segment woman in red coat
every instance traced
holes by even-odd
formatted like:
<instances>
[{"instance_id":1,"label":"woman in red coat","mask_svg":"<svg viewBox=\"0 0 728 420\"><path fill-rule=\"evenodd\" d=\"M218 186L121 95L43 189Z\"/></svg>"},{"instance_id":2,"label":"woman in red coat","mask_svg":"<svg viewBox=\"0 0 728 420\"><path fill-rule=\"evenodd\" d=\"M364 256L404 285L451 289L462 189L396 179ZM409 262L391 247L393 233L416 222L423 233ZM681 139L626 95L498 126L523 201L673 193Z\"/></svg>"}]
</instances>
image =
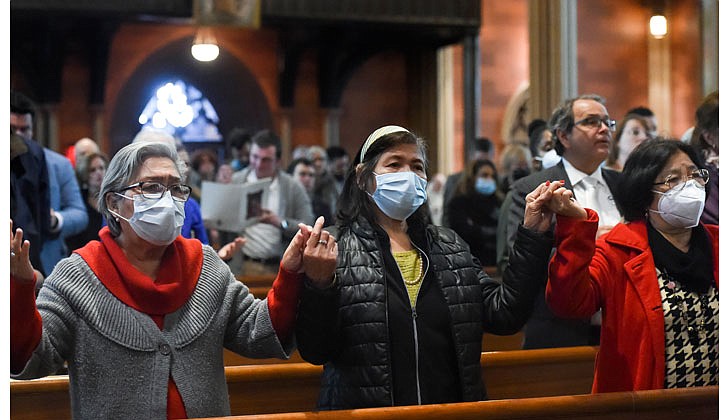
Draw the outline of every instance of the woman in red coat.
<instances>
[{"instance_id":1,"label":"woman in red coat","mask_svg":"<svg viewBox=\"0 0 728 420\"><path fill-rule=\"evenodd\" d=\"M608 233L594 240L598 225L598 214L571 200L573 193L563 188L555 191L549 207L557 216L555 235L557 250L550 264L546 300L556 315L564 317L585 318L602 309L601 344L596 363L593 392L603 392L718 385L718 226L699 224L710 179L701 159L691 147L678 141L658 139L643 142L628 158L614 198L625 220Z\"/></svg>"}]
</instances>

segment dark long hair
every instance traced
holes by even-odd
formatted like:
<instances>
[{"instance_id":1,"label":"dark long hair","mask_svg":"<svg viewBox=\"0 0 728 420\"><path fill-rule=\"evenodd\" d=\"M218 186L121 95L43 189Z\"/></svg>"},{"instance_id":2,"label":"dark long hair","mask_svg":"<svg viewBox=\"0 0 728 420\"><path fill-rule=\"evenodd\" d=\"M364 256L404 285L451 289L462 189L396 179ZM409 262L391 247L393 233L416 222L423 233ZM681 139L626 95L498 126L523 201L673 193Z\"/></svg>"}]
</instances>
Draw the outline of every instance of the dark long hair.
<instances>
[{"instance_id":1,"label":"dark long hair","mask_svg":"<svg viewBox=\"0 0 728 420\"><path fill-rule=\"evenodd\" d=\"M347 172L341 194L337 202L336 226L349 226L360 217L365 218L370 224L375 224L376 205L368 194L366 187L376 183L375 177L373 173L376 166L383 153L393 147L403 144L416 144L423 160L426 172L428 167L425 141L406 130L384 135L373 142L365 154L363 160L360 160L361 152L361 146ZM426 202L407 219L408 223L425 224L429 221L429 208ZM357 168L361 163L362 168L357 175Z\"/></svg>"},{"instance_id":2,"label":"dark long hair","mask_svg":"<svg viewBox=\"0 0 728 420\"><path fill-rule=\"evenodd\" d=\"M644 219L647 210L652 202L655 179L663 169L671 157L682 150L700 170L705 168L701 158L694 148L676 139L659 138L644 141L634 149L627 159L616 189L613 193L616 205L626 221L632 221ZM710 187L708 183L706 190Z\"/></svg>"}]
</instances>

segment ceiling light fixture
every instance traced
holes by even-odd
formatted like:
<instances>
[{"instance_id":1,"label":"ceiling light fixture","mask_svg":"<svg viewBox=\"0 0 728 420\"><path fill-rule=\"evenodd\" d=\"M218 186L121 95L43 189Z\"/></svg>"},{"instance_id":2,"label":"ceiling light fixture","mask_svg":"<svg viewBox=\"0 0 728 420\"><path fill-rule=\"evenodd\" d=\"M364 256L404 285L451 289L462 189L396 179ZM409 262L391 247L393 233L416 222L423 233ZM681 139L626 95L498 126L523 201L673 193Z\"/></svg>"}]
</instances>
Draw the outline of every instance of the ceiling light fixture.
<instances>
[{"instance_id":1,"label":"ceiling light fixture","mask_svg":"<svg viewBox=\"0 0 728 420\"><path fill-rule=\"evenodd\" d=\"M651 35L656 39L661 39L665 37L667 33L667 21L665 16L661 14L655 14L650 19L649 26Z\"/></svg>"},{"instance_id":2,"label":"ceiling light fixture","mask_svg":"<svg viewBox=\"0 0 728 420\"><path fill-rule=\"evenodd\" d=\"M208 27L200 27L197 31L191 49L192 56L197 60L203 62L207 62L215 60L219 54L219 48L216 39L212 33L212 29Z\"/></svg>"}]
</instances>

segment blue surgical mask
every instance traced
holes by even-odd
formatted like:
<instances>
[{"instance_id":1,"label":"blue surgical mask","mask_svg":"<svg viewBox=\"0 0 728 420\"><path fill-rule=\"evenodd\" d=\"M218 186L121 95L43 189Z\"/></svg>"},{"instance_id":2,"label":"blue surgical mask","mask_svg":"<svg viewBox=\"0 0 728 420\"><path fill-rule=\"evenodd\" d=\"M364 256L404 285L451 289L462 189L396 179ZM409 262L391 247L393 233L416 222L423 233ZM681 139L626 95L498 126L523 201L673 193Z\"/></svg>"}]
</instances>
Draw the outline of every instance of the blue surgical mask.
<instances>
[{"instance_id":1,"label":"blue surgical mask","mask_svg":"<svg viewBox=\"0 0 728 420\"><path fill-rule=\"evenodd\" d=\"M370 195L381 211L389 217L396 220L405 220L415 212L427 199L427 195L426 191L427 181L410 171L381 174L381 175L375 173L377 186L374 193Z\"/></svg>"},{"instance_id":2,"label":"blue surgical mask","mask_svg":"<svg viewBox=\"0 0 728 420\"><path fill-rule=\"evenodd\" d=\"M246 168L246 166L241 160L237 159L233 159L230 163L231 167L232 167L233 171L239 171Z\"/></svg>"},{"instance_id":3,"label":"blue surgical mask","mask_svg":"<svg viewBox=\"0 0 728 420\"><path fill-rule=\"evenodd\" d=\"M477 177L475 184L475 190L479 193L484 195L489 196L495 193L496 189L496 184L494 179L489 178Z\"/></svg>"},{"instance_id":4,"label":"blue surgical mask","mask_svg":"<svg viewBox=\"0 0 728 420\"><path fill-rule=\"evenodd\" d=\"M132 197L117 193L117 195L134 201L134 212L131 218L127 219L117 213L110 210L111 213L127 221L138 236L148 242L159 246L168 245L174 241L176 237L180 235L185 217L184 202L173 200L169 191L166 191L162 197L158 199L149 199L145 198L141 195L136 195Z\"/></svg>"}]
</instances>

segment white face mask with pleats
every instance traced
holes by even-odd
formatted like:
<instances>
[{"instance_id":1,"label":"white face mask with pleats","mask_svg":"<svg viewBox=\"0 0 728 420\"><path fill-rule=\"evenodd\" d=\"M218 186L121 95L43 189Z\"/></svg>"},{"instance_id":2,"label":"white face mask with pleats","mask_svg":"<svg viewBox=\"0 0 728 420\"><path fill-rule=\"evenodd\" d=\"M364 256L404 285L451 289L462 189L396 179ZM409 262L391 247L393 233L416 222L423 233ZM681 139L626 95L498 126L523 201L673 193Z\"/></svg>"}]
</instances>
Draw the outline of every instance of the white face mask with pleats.
<instances>
[{"instance_id":1,"label":"white face mask with pleats","mask_svg":"<svg viewBox=\"0 0 728 420\"><path fill-rule=\"evenodd\" d=\"M705 203L705 187L700 185L694 180L690 180L685 183L676 186L664 193L659 191L653 190L653 192L662 195L658 202L658 210L649 209L649 211L659 214L663 220L672 226L684 228L691 228L697 226L703 211Z\"/></svg>"},{"instance_id":2,"label":"white face mask with pleats","mask_svg":"<svg viewBox=\"0 0 728 420\"><path fill-rule=\"evenodd\" d=\"M108 210L114 215L127 221L138 236L150 243L161 246L170 244L179 236L185 219L184 202L173 200L169 191L166 191L160 199L148 199L139 194L132 197L117 193L116 194L126 199L133 200L134 204L134 212L131 218L128 219L115 212Z\"/></svg>"}]
</instances>

